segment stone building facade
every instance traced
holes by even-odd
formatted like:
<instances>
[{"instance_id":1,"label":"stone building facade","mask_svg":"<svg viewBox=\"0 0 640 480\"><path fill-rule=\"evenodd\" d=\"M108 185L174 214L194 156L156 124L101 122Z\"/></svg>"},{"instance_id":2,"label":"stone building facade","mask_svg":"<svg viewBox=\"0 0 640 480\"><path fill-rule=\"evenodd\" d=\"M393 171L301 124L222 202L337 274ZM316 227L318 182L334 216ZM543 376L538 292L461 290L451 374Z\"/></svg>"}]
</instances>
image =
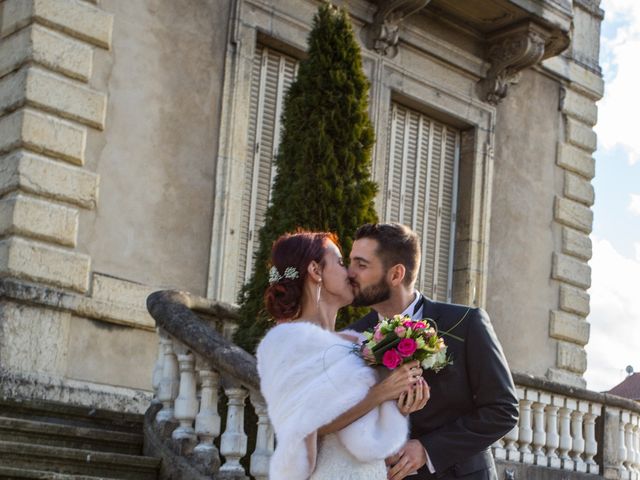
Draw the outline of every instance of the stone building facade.
<instances>
[{"instance_id":1,"label":"stone building facade","mask_svg":"<svg viewBox=\"0 0 640 480\"><path fill-rule=\"evenodd\" d=\"M147 294L160 288L177 288L231 304L250 271L255 234L262 223L272 177L271 160L277 149L282 100L295 74L318 2L310 0L98 0L3 0L0 7L0 366L3 393L137 411L145 408L158 347L154 324L144 308ZM375 205L382 220L408 223L422 235L424 264L419 279L421 289L434 298L482 306L489 312L513 370L572 386L584 386L589 305L591 243L596 107L604 88L598 60L601 11L598 0L444 0L384 1L354 0L347 2L362 50L364 69L371 82L370 113L376 134L372 174L381 189Z\"/></svg>"}]
</instances>

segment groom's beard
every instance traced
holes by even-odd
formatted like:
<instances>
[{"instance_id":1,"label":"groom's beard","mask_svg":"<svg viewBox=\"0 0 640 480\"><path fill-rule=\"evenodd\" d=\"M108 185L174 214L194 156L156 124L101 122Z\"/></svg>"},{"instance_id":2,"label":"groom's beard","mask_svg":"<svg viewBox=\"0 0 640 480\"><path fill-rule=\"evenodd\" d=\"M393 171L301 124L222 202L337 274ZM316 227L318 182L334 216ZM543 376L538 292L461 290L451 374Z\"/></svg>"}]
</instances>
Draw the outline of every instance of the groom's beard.
<instances>
[{"instance_id":1,"label":"groom's beard","mask_svg":"<svg viewBox=\"0 0 640 480\"><path fill-rule=\"evenodd\" d=\"M355 307L371 306L385 301L389 299L391 295L391 290L387 283L384 277L376 284L354 292L355 294L354 299L351 305Z\"/></svg>"}]
</instances>

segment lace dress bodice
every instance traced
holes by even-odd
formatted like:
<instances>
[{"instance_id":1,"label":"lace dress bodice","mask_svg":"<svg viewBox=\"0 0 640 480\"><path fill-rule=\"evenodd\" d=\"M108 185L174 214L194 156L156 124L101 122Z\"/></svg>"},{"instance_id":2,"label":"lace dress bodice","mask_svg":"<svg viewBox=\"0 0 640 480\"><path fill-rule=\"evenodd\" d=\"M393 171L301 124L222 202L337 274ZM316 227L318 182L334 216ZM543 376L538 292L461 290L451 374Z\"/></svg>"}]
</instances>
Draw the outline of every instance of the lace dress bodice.
<instances>
[{"instance_id":1,"label":"lace dress bodice","mask_svg":"<svg viewBox=\"0 0 640 480\"><path fill-rule=\"evenodd\" d=\"M354 458L350 453L343 445L335 434L329 434L318 439L318 452L317 456L316 467L309 480L386 480L387 476L384 460L381 460L369 463L363 463Z\"/></svg>"}]
</instances>

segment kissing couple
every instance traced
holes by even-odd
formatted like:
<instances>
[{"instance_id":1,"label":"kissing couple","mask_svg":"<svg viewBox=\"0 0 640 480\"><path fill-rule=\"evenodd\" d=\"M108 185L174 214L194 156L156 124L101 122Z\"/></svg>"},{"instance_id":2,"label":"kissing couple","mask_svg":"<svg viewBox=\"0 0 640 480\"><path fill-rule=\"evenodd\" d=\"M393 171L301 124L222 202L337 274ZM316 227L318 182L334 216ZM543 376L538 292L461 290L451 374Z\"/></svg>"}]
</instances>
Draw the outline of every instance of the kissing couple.
<instances>
[{"instance_id":1,"label":"kissing couple","mask_svg":"<svg viewBox=\"0 0 640 480\"><path fill-rule=\"evenodd\" d=\"M509 368L487 313L483 309L433 301L415 289L421 251L419 238L408 226L392 224L365 224L356 231L347 269L336 236L326 232L300 232L283 235L273 243L269 284L264 297L266 309L276 322L257 347L258 372L277 442L270 464L270 480L400 480L407 477L413 480L439 479L498 480L490 446L517 425L518 401ZM362 332L373 330L379 322L399 314L435 324L439 332L445 332L450 364L438 372L412 359L392 369L372 366L359 352L365 337ZM335 331L337 309L349 305L371 307L371 312L342 331Z\"/></svg>"}]
</instances>

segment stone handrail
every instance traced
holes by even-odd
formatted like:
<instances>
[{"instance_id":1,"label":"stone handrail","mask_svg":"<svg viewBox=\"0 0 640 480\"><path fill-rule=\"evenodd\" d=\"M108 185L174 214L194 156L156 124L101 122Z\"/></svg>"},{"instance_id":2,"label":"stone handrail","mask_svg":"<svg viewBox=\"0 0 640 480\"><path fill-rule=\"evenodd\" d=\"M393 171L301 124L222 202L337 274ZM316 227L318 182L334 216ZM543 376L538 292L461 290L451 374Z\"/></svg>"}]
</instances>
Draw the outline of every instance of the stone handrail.
<instances>
[{"instance_id":1,"label":"stone handrail","mask_svg":"<svg viewBox=\"0 0 640 480\"><path fill-rule=\"evenodd\" d=\"M274 437L263 399L259 391L259 380L254 357L228 340L236 329L237 309L230 305L201 298L184 292L162 291L150 295L147 306L157 325L160 345L157 363L153 373L154 402L147 413L145 429L145 453L162 457L161 478L185 479L247 479L249 474L257 480L267 480L269 460L274 448ZM519 400L520 417L516 427L491 447L502 478L600 478L630 480L640 480L640 403L615 396L572 387L524 374L513 373ZM245 431L245 401L248 396L257 417L255 428L249 425L256 447L248 452L248 437ZM218 395L223 393L226 400L218 411ZM241 462L248 454L248 472ZM221 465L220 454L225 458Z\"/></svg>"},{"instance_id":2,"label":"stone handrail","mask_svg":"<svg viewBox=\"0 0 640 480\"><path fill-rule=\"evenodd\" d=\"M273 450L274 441L272 429L268 421L265 403L259 391L259 380L254 357L228 340L235 330L237 315L235 307L219 302L212 302L185 292L161 291L148 296L147 306L158 327L159 341L158 357L153 374L154 402L145 416L145 454L162 457L160 477L167 479L248 479L245 468L239 461L247 454L247 437L244 424L245 400L249 397L258 418L255 448L250 457L250 473L257 480L267 480L269 458ZM226 396L226 418L222 419L218 408L220 391ZM220 453L224 456L224 464L220 460Z\"/></svg>"}]
</instances>

